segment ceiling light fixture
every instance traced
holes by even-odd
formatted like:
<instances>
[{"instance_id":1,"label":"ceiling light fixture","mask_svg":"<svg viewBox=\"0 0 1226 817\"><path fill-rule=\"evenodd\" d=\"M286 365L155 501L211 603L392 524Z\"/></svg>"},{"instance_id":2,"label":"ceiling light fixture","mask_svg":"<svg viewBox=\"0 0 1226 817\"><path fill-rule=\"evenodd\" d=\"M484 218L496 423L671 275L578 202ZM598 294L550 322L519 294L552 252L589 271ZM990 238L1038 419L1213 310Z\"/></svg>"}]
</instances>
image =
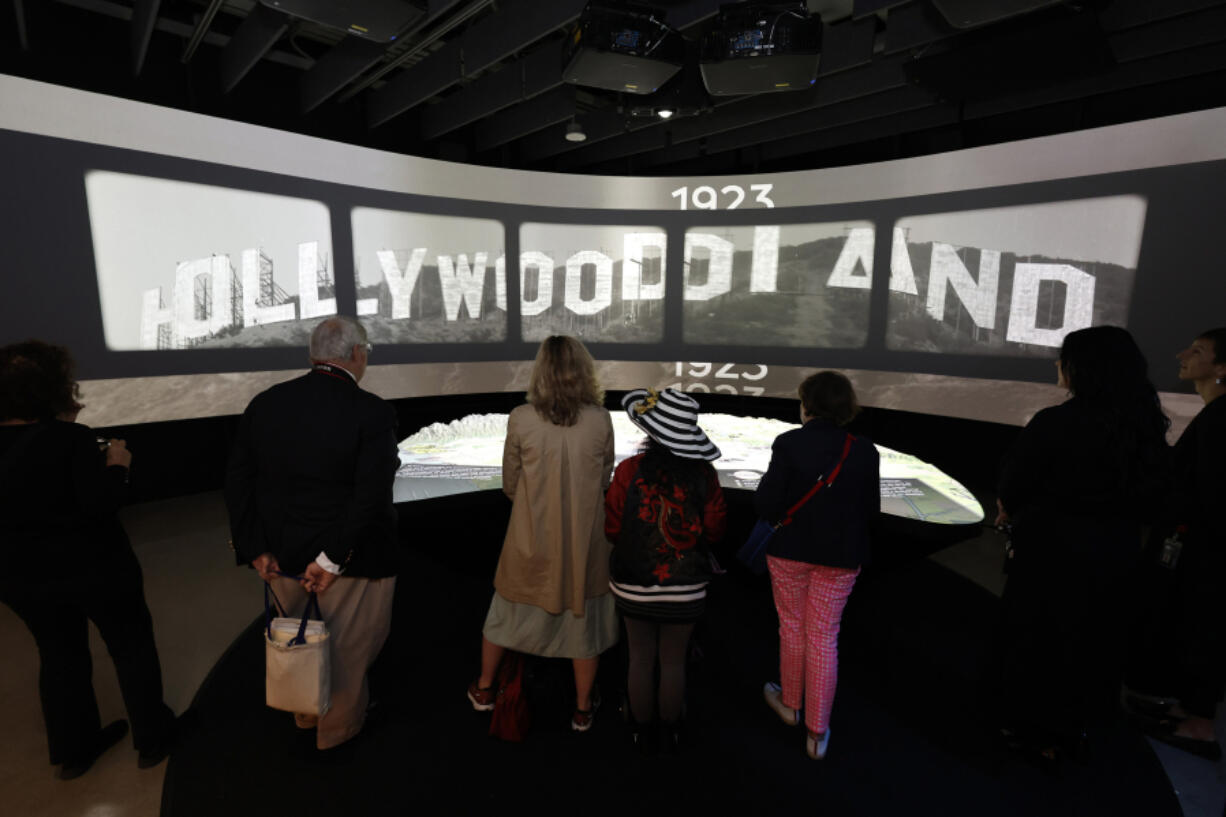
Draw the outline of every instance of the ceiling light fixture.
<instances>
[{"instance_id":1,"label":"ceiling light fixture","mask_svg":"<svg viewBox=\"0 0 1226 817\"><path fill-rule=\"evenodd\" d=\"M586 140L587 136L580 123L573 119L567 124L565 136L566 140L572 142L582 142Z\"/></svg>"},{"instance_id":2,"label":"ceiling light fixture","mask_svg":"<svg viewBox=\"0 0 1226 817\"><path fill-rule=\"evenodd\" d=\"M668 119L674 116L676 110L670 107L663 107L656 110L656 115L662 119Z\"/></svg>"}]
</instances>

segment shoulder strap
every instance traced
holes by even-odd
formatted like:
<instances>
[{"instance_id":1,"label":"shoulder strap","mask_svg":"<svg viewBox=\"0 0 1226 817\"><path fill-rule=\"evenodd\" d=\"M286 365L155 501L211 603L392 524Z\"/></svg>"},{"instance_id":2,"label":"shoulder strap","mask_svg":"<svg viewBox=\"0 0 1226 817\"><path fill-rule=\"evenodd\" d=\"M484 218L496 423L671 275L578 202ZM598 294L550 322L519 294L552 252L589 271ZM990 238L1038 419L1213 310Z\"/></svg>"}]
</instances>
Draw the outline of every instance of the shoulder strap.
<instances>
[{"instance_id":1,"label":"shoulder strap","mask_svg":"<svg viewBox=\"0 0 1226 817\"><path fill-rule=\"evenodd\" d=\"M854 438L850 433L846 434L840 457L831 471L828 478L823 473L805 495L800 498L787 512L784 518L779 521L774 527L776 530L781 527L790 524L795 513L805 504L822 488L833 483L841 471L841 468L847 457Z\"/></svg>"}]
</instances>

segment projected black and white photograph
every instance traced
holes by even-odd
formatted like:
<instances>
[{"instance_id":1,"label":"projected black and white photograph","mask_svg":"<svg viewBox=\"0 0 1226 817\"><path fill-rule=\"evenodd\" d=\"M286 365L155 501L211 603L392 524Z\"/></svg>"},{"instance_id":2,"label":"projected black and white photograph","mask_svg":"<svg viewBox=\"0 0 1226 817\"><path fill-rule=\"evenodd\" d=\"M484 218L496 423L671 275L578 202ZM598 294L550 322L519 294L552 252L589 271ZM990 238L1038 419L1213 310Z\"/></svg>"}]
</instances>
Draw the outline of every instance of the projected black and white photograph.
<instances>
[{"instance_id":1,"label":"projected black and white photograph","mask_svg":"<svg viewBox=\"0 0 1226 817\"><path fill-rule=\"evenodd\" d=\"M909 217L899 220L893 229L887 343L889 349L972 354L1054 357L1067 333L1096 324L1126 325L1139 256L1147 204L1139 195L1100 198Z\"/></svg>"},{"instance_id":2,"label":"projected black and white photograph","mask_svg":"<svg viewBox=\"0 0 1226 817\"><path fill-rule=\"evenodd\" d=\"M573 225L526 223L520 229L520 285L523 340L536 342L554 334L569 334L590 342L650 343L662 340L665 290L666 235L663 229L643 226Z\"/></svg>"},{"instance_id":3,"label":"projected black and white photograph","mask_svg":"<svg viewBox=\"0 0 1226 817\"><path fill-rule=\"evenodd\" d=\"M745 227L691 228L685 236L684 339L689 343L792 347L845 348L863 346L866 340L873 259L874 228L870 222L848 222Z\"/></svg>"},{"instance_id":4,"label":"projected black and white photograph","mask_svg":"<svg viewBox=\"0 0 1226 817\"><path fill-rule=\"evenodd\" d=\"M503 225L499 221L367 208L354 208L352 219L358 313L374 343L501 342L506 336L506 286Z\"/></svg>"},{"instance_id":5,"label":"projected black and white photograph","mask_svg":"<svg viewBox=\"0 0 1226 817\"><path fill-rule=\"evenodd\" d=\"M89 171L85 180L106 345L113 350L151 350L304 345L315 322L337 311L331 253L329 208L317 201L106 171Z\"/></svg>"}]
</instances>

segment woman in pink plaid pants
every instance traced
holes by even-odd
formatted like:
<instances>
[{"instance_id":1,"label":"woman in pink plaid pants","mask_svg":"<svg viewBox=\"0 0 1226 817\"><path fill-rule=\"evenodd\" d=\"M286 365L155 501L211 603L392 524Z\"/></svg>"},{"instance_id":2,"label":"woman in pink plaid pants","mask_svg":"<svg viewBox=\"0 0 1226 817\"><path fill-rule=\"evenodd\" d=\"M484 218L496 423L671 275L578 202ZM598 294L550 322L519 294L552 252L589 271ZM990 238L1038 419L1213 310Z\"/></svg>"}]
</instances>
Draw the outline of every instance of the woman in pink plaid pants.
<instances>
[{"instance_id":1,"label":"woman in pink plaid pants","mask_svg":"<svg viewBox=\"0 0 1226 817\"><path fill-rule=\"evenodd\" d=\"M772 522L783 520L792 512L791 521L778 529L768 545L767 559L780 626L780 684L766 683L764 699L786 724L798 725L803 707L807 729L806 752L814 759L825 757L830 737L829 721L837 679L837 641L842 612L862 565L868 562L870 529L880 509L879 460L875 447L866 439L850 435L842 429L860 410L850 381L838 372L826 371L810 376L799 386L802 426L779 436L773 444L771 462L754 498L759 517ZM821 479L823 486L799 507L795 506Z\"/></svg>"}]
</instances>

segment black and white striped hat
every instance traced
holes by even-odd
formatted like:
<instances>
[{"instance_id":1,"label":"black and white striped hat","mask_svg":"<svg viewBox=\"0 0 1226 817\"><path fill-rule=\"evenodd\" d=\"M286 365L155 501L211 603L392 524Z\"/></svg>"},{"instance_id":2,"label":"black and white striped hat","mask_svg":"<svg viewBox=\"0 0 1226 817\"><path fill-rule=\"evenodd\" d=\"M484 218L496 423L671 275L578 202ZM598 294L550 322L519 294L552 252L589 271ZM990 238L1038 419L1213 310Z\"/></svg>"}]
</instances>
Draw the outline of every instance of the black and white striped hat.
<instances>
[{"instance_id":1,"label":"black and white striped hat","mask_svg":"<svg viewBox=\"0 0 1226 817\"><path fill-rule=\"evenodd\" d=\"M720 457L721 453L697 424L699 405L691 396L669 387L658 392L652 389L635 389L625 395L621 403L632 422L654 439L679 457L712 461Z\"/></svg>"}]
</instances>

